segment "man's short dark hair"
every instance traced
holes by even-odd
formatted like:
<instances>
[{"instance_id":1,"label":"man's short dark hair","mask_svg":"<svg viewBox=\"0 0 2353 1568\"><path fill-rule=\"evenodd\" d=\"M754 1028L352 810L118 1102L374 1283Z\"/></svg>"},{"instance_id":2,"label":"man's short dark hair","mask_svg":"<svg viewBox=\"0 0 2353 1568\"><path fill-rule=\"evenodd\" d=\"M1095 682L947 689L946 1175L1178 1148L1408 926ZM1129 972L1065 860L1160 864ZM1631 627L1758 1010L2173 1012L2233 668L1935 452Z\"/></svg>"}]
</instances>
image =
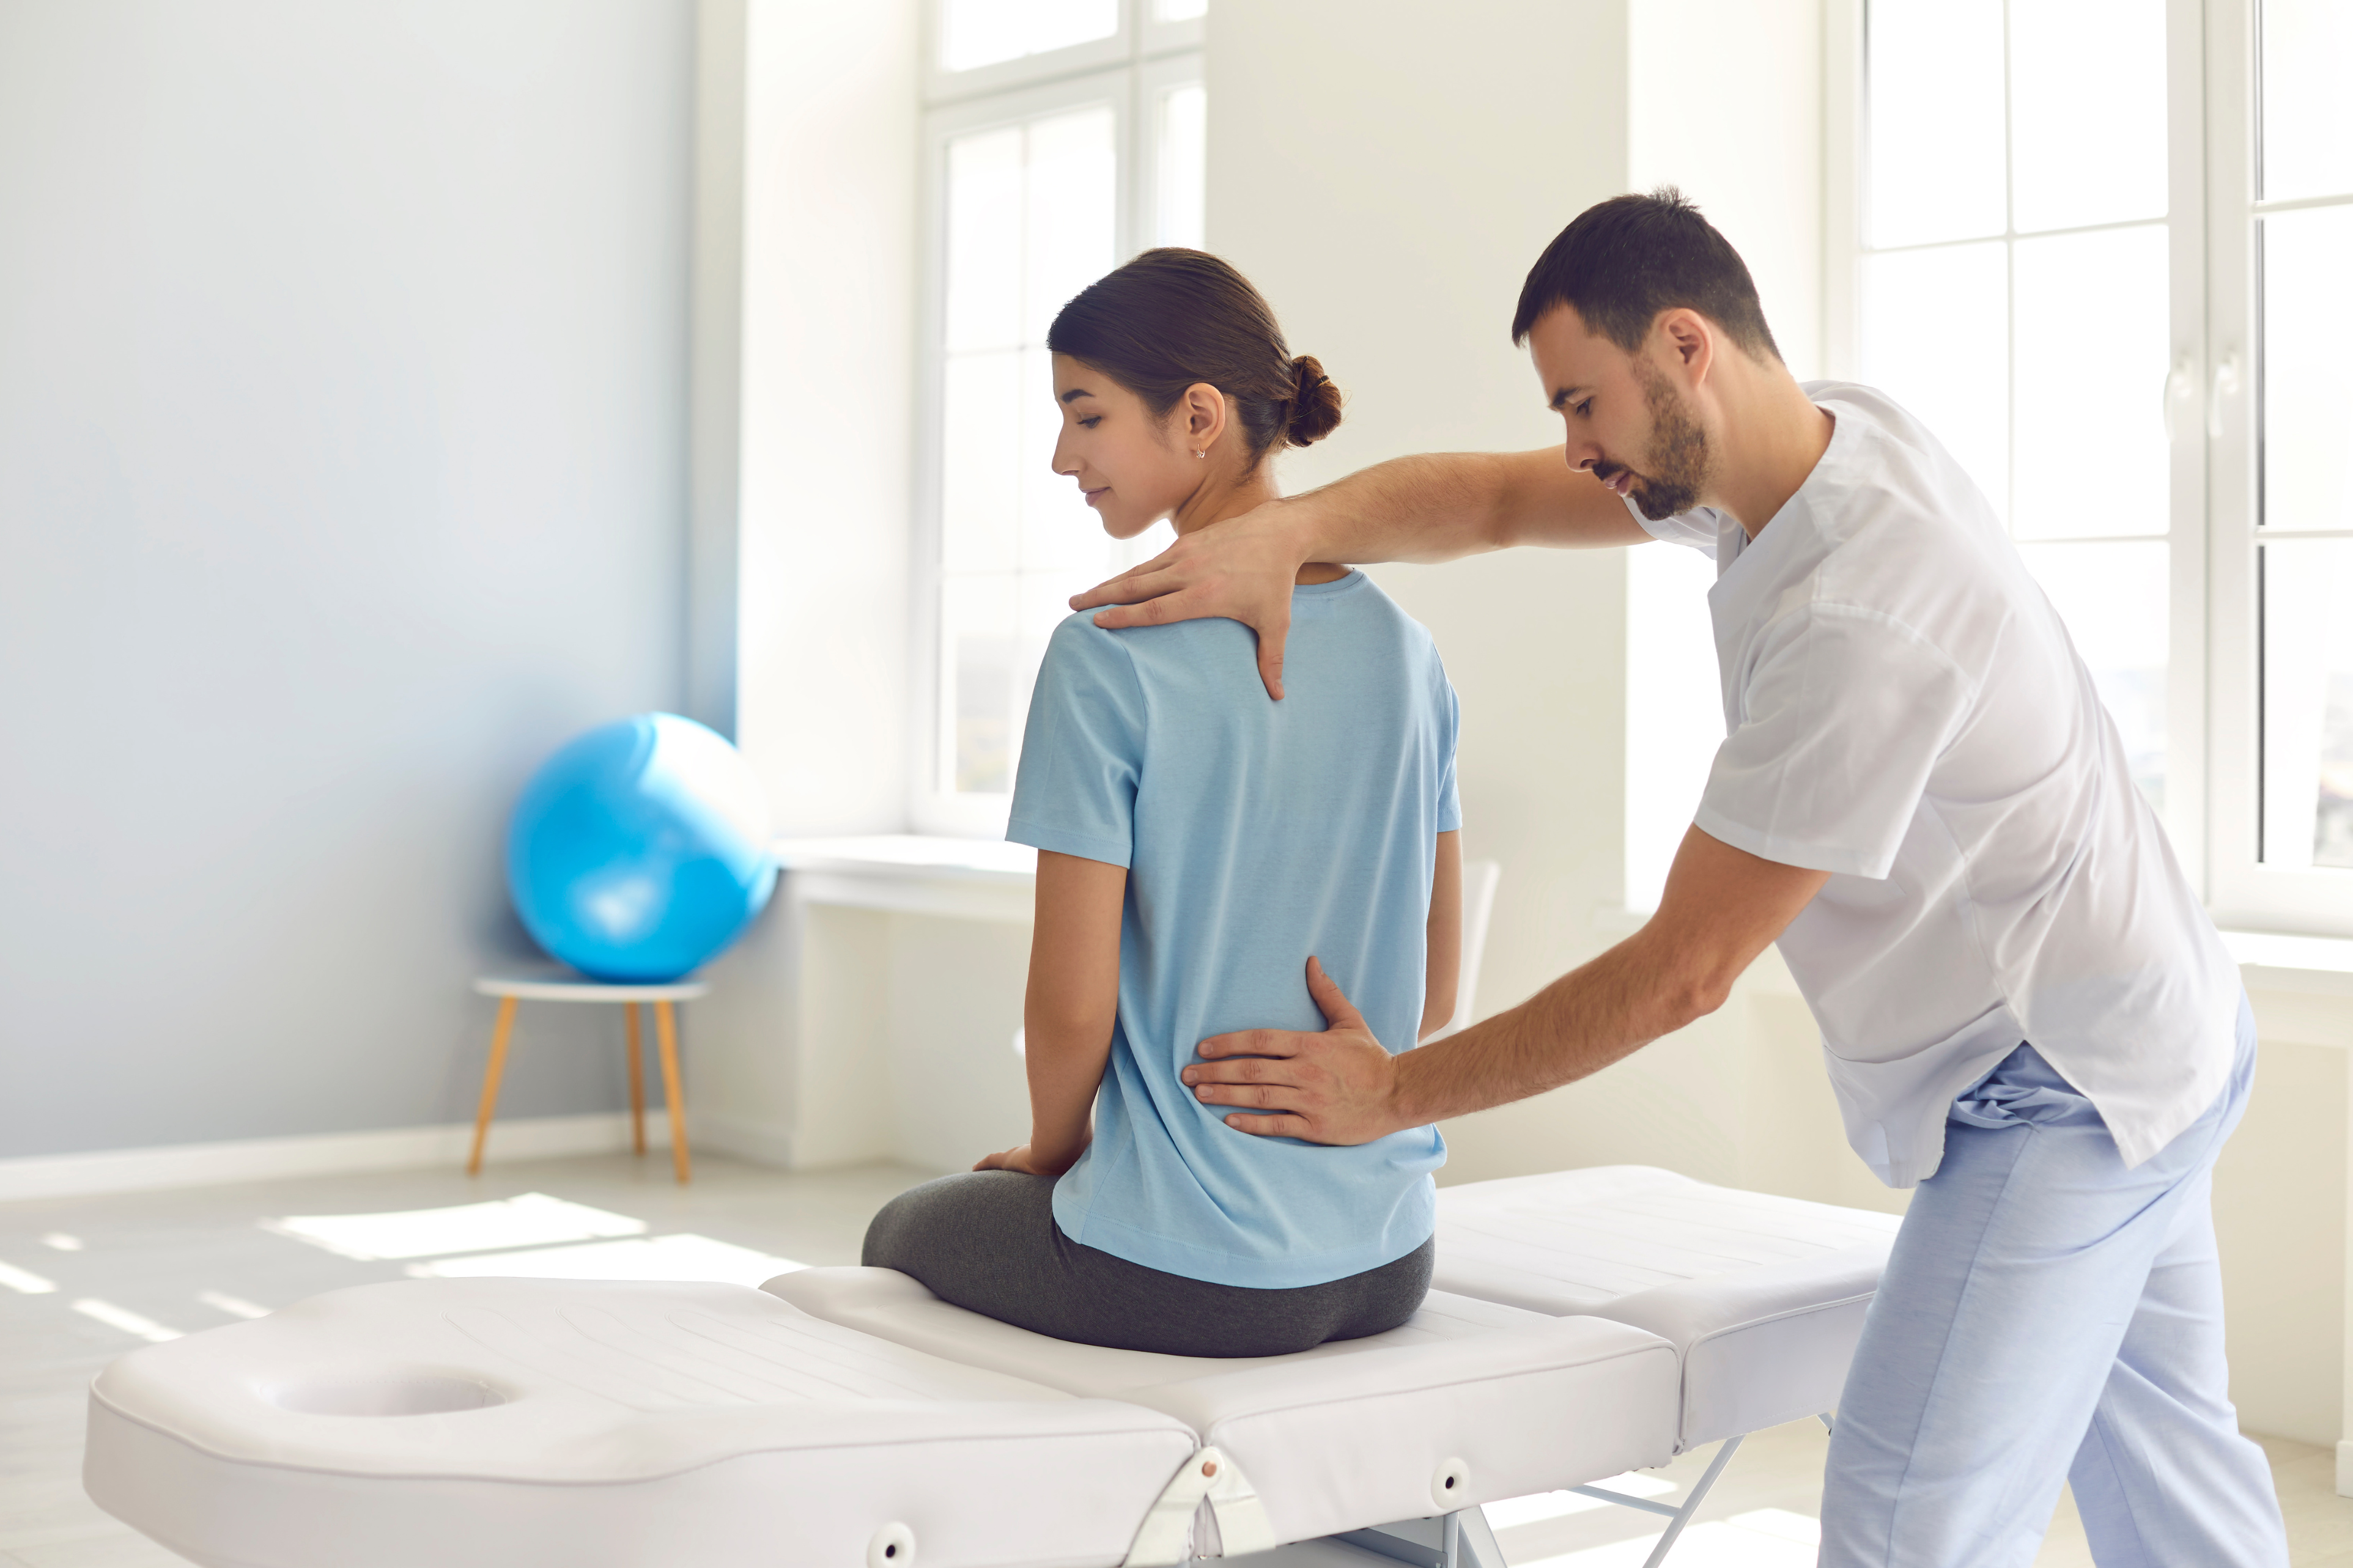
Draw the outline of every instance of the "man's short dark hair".
<instances>
[{"instance_id":1,"label":"man's short dark hair","mask_svg":"<svg viewBox=\"0 0 2353 1568\"><path fill-rule=\"evenodd\" d=\"M1557 306L1570 305L1589 330L1630 353L1639 350L1662 310L1687 307L1711 321L1753 358L1780 359L1748 270L1737 253L1691 202L1673 186L1662 186L1648 195L1626 195L1600 202L1579 215L1552 241L1527 274L1513 323L1513 342L1523 345L1536 321Z\"/></svg>"}]
</instances>

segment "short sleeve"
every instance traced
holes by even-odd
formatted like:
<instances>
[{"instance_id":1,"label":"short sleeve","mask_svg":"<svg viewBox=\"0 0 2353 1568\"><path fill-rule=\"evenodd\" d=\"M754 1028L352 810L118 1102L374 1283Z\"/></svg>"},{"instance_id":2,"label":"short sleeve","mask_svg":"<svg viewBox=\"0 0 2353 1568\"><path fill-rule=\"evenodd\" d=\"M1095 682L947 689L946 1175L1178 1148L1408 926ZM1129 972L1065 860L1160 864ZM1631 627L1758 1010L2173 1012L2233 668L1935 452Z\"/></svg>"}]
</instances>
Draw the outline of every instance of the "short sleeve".
<instances>
[{"instance_id":1,"label":"short sleeve","mask_svg":"<svg viewBox=\"0 0 2353 1568\"><path fill-rule=\"evenodd\" d=\"M1143 694L1132 663L1114 633L1097 628L1082 615L1061 622L1050 639L1035 684L1020 755L1007 838L1039 848L1127 868L1132 862L1134 800L1142 771L1146 713Z\"/></svg>"},{"instance_id":2,"label":"short sleeve","mask_svg":"<svg viewBox=\"0 0 2353 1568\"><path fill-rule=\"evenodd\" d=\"M1620 499L1636 523L1658 541L1694 548L1715 559L1719 542L1720 525L1717 514L1710 509L1673 514L1662 520L1652 520L1644 513L1630 494Z\"/></svg>"},{"instance_id":3,"label":"short sleeve","mask_svg":"<svg viewBox=\"0 0 2353 1568\"><path fill-rule=\"evenodd\" d=\"M1951 658L1905 625L1873 611L1814 604L1770 627L1739 692L1737 721L1715 759L1695 820L1700 829L1730 845L1776 862L1877 879L1885 878L1923 798L1932 769L1975 700L1975 685Z\"/></svg>"},{"instance_id":4,"label":"short sleeve","mask_svg":"<svg viewBox=\"0 0 2353 1568\"><path fill-rule=\"evenodd\" d=\"M1456 756L1459 739L1460 715L1459 698L1441 668L1439 675L1441 759L1435 832L1458 831L1462 826L1457 779Z\"/></svg>"}]
</instances>

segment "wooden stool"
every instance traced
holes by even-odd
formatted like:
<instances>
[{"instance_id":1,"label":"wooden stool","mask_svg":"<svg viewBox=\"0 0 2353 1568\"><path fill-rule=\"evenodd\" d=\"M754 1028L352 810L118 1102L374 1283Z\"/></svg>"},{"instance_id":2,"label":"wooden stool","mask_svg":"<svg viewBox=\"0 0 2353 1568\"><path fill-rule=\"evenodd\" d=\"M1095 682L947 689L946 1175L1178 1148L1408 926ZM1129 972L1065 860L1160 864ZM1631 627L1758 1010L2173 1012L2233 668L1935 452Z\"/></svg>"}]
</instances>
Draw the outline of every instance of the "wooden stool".
<instances>
[{"instance_id":1,"label":"wooden stool","mask_svg":"<svg viewBox=\"0 0 2353 1568\"><path fill-rule=\"evenodd\" d=\"M690 1182L691 1167L678 1060L674 1004L705 995L707 984L688 981L661 984L611 984L585 980L484 976L473 983L477 993L501 998L467 1173L478 1175L499 1092L516 1008L521 1000L619 1004L624 1007L635 1152L646 1152L639 1003L649 1003L654 1009L661 1071L671 1132L673 1161L678 1183Z\"/></svg>"}]
</instances>

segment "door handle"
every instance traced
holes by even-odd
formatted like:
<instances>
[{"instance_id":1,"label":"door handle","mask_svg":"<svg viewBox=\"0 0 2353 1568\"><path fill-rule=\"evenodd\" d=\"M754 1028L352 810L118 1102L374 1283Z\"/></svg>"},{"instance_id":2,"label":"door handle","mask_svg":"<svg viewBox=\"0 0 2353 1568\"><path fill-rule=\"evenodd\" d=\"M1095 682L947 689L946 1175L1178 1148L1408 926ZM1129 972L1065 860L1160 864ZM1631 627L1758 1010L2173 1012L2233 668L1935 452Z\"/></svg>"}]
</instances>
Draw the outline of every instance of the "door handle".
<instances>
[{"instance_id":1,"label":"door handle","mask_svg":"<svg viewBox=\"0 0 2353 1568\"><path fill-rule=\"evenodd\" d=\"M2242 381L2238 354L2234 352L2224 356L2214 364L2207 409L2207 428L2210 440L2220 440L2224 433L2223 405L2225 399L2235 397L2241 390Z\"/></svg>"}]
</instances>

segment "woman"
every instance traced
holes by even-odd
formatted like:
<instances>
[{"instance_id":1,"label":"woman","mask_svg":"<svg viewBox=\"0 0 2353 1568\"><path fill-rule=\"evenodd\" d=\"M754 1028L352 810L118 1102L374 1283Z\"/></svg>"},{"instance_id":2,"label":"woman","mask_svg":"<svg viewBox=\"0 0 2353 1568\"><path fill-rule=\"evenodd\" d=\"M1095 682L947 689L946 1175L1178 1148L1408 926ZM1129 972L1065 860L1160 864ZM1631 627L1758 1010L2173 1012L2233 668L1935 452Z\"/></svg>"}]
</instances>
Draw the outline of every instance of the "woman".
<instances>
[{"instance_id":1,"label":"woman","mask_svg":"<svg viewBox=\"0 0 2353 1568\"><path fill-rule=\"evenodd\" d=\"M1178 1078L1199 1039L1249 1024L1317 1028L1329 972L1385 1040L1425 1037L1451 1016L1459 964L1459 816L1454 783L1455 699L1428 634L1358 572L1316 563L1299 572L1282 703L1261 689L1249 630L1227 620L1112 633L1073 615L1054 633L1036 682L1008 836L1040 850L1025 1033L1034 1123L1029 1142L894 1199L868 1231L863 1261L908 1272L944 1300L1039 1332L1084 1342L1192 1355L1276 1355L1397 1327L1429 1289L1440 1136L1427 1126L1347 1149L1246 1135L1194 1098ZM1180 535L1248 510L1276 495L1271 456L1326 436L1340 421L1340 395L1313 358L1292 358L1265 300L1228 264L1198 251L1165 248L1143 254L1071 300L1048 334L1062 427L1053 458L1119 539L1168 517Z\"/></svg>"}]
</instances>

